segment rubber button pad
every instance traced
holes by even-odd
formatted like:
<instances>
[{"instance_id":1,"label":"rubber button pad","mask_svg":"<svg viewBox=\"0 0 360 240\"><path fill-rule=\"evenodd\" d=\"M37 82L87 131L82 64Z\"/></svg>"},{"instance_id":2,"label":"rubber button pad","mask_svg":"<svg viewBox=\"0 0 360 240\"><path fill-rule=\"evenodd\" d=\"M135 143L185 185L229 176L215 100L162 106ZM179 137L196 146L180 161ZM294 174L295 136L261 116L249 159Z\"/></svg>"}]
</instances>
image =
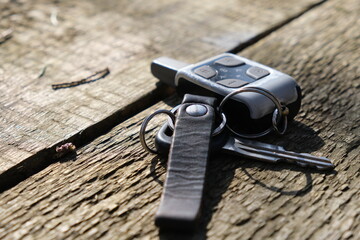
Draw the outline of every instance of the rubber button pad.
<instances>
[{"instance_id":1,"label":"rubber button pad","mask_svg":"<svg viewBox=\"0 0 360 240\"><path fill-rule=\"evenodd\" d=\"M217 64L219 64L225 66L232 67L241 65L245 64L242 60L232 57L225 57L220 59L214 62Z\"/></svg>"},{"instance_id":2,"label":"rubber button pad","mask_svg":"<svg viewBox=\"0 0 360 240\"><path fill-rule=\"evenodd\" d=\"M194 72L198 75L208 79L215 76L216 75L216 71L212 68L209 66L205 66L207 65L203 66L202 66L194 70Z\"/></svg>"},{"instance_id":3,"label":"rubber button pad","mask_svg":"<svg viewBox=\"0 0 360 240\"><path fill-rule=\"evenodd\" d=\"M270 74L270 72L262 68L258 67L251 67L247 70L246 74L253 78L257 80L266 76Z\"/></svg>"},{"instance_id":4,"label":"rubber button pad","mask_svg":"<svg viewBox=\"0 0 360 240\"><path fill-rule=\"evenodd\" d=\"M247 84L255 81L270 74L267 70L257 67L252 66L236 58L230 57L223 57L212 61L196 67L193 70L194 73L209 80L210 81L215 82L223 86L231 88L239 88Z\"/></svg>"},{"instance_id":5,"label":"rubber button pad","mask_svg":"<svg viewBox=\"0 0 360 240\"><path fill-rule=\"evenodd\" d=\"M215 82L226 87L233 88L238 88L247 84L248 84L248 82L238 79L225 79L223 80L222 80Z\"/></svg>"}]
</instances>

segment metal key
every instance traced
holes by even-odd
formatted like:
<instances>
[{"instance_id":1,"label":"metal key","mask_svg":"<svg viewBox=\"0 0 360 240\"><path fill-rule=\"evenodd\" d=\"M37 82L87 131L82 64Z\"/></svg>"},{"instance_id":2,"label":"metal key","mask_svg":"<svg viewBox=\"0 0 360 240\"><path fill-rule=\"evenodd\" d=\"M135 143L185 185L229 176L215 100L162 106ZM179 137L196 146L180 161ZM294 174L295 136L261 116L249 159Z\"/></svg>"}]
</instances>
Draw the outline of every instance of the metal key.
<instances>
[{"instance_id":1,"label":"metal key","mask_svg":"<svg viewBox=\"0 0 360 240\"><path fill-rule=\"evenodd\" d=\"M232 137L234 136L229 136L227 142L222 146L222 150L227 153L232 154L238 155L263 161L275 163L280 161L284 161L290 163L294 163L303 167L308 167L306 166L315 167L321 170L330 169L335 168L330 159L323 157L319 157L304 153L299 153L288 151L286 151L283 147L275 145L263 143L251 140Z\"/></svg>"},{"instance_id":2,"label":"metal key","mask_svg":"<svg viewBox=\"0 0 360 240\"><path fill-rule=\"evenodd\" d=\"M285 150L283 147L279 146L241 138L237 138L225 133L221 133L220 136L216 136L212 141L213 149L222 151L229 154L244 156L244 157L274 163L282 161L293 163L306 168L307 166L314 167L320 170L332 169L334 166L329 158L319 157L304 153L297 153ZM158 151L162 154L167 154L171 143L171 131L166 123L159 131L156 137L156 143Z\"/></svg>"}]
</instances>

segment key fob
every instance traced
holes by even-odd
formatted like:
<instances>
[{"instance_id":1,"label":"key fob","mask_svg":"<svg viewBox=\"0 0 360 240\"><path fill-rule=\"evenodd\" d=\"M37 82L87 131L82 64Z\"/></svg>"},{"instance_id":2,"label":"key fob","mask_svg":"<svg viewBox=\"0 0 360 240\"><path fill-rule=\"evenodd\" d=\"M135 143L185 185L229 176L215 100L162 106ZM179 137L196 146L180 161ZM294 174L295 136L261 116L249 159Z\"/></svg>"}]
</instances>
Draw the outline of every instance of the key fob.
<instances>
[{"instance_id":1,"label":"key fob","mask_svg":"<svg viewBox=\"0 0 360 240\"><path fill-rule=\"evenodd\" d=\"M151 65L152 74L163 82L176 88L177 92L181 95L188 93L215 97L221 100L230 93L242 87L255 87L262 88L270 92L289 108L288 120L293 119L299 111L301 104L301 90L294 79L286 74L254 61L229 53L225 53L194 64L188 64L166 57L162 57L154 60ZM257 93L248 92L234 95L231 100L224 106L224 111L227 117L228 123L234 130L241 132L250 134L262 131L270 127L272 115L275 108L273 102L264 96Z\"/></svg>"}]
</instances>

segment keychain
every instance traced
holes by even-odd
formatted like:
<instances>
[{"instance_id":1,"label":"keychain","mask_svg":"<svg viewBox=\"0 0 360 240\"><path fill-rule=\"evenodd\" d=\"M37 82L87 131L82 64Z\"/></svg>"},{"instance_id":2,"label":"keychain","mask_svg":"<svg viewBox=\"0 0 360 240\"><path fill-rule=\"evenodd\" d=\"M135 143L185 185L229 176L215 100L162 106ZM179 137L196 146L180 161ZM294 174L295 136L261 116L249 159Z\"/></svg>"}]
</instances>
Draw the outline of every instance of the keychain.
<instances>
[{"instance_id":1,"label":"keychain","mask_svg":"<svg viewBox=\"0 0 360 240\"><path fill-rule=\"evenodd\" d=\"M214 151L220 151L227 154L239 155L248 159L253 159L267 162L276 163L280 161L285 161L289 163L294 163L303 167L314 167L320 170L332 169L334 166L329 159L322 157L317 157L309 154L286 151L283 147L259 142L252 140L232 136L225 127L226 123L226 116L216 106L214 98L210 97L197 96L186 94L184 98L183 103L176 108L178 114L175 119L174 111L159 110L148 116L144 121L141 127L140 134L140 140L143 147L151 153L158 153L164 155L168 154L168 162L167 173L160 205L155 218L155 223L158 227L167 229L188 230L194 230L199 222L201 205L205 181L207 162L210 154ZM171 124L167 121L165 123L157 134L155 140L156 149L151 149L146 143L145 138L146 126L153 117L162 113L169 115ZM221 122L218 126L214 125L216 115L221 116ZM220 105L224 104L230 95L224 99Z\"/></svg>"},{"instance_id":2,"label":"keychain","mask_svg":"<svg viewBox=\"0 0 360 240\"><path fill-rule=\"evenodd\" d=\"M334 166L329 159L308 154L286 151L283 147L259 142L251 139L267 135L272 132L284 134L287 128L288 121L293 119L298 112L301 104L301 91L294 79L285 74L250 60L231 54L222 54L194 65L188 65L169 58L161 58L154 60L151 67L154 75L164 82L176 87L179 92L195 92L204 96L185 94L182 104L171 110L159 110L148 116L144 121L140 130L140 140L143 147L149 152L168 156L168 169L160 206L155 218L155 224L161 228L182 229L194 229L199 221L208 158L213 151L236 155L247 158L274 163L281 161L292 163L305 167L312 167L322 170L332 169ZM156 149L150 149L145 140L146 126L153 117L163 113L167 114L169 118L160 129L155 138Z\"/></svg>"}]
</instances>

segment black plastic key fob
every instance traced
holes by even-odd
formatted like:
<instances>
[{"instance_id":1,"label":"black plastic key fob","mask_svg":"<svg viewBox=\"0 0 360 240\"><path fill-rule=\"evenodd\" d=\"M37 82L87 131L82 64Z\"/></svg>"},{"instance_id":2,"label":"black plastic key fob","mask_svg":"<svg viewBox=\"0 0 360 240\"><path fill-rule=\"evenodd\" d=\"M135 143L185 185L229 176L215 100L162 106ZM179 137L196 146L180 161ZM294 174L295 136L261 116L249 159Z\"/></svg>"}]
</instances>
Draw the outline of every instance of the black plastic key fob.
<instances>
[{"instance_id":1,"label":"black plastic key fob","mask_svg":"<svg viewBox=\"0 0 360 240\"><path fill-rule=\"evenodd\" d=\"M194 64L188 64L166 57L162 57L154 60L151 65L151 70L153 75L165 83L175 87L180 95L187 93L209 96L214 96L220 100L230 93L243 87L255 87L264 89L272 93L280 102L288 107L289 111L288 120L293 119L300 109L301 103L301 90L294 79L288 75L269 67L248 59L233 54L225 53ZM261 94L250 92L234 95L224 108L229 124L234 130L249 134L262 131L268 128L271 124L272 115L275 108L273 102Z\"/></svg>"}]
</instances>

